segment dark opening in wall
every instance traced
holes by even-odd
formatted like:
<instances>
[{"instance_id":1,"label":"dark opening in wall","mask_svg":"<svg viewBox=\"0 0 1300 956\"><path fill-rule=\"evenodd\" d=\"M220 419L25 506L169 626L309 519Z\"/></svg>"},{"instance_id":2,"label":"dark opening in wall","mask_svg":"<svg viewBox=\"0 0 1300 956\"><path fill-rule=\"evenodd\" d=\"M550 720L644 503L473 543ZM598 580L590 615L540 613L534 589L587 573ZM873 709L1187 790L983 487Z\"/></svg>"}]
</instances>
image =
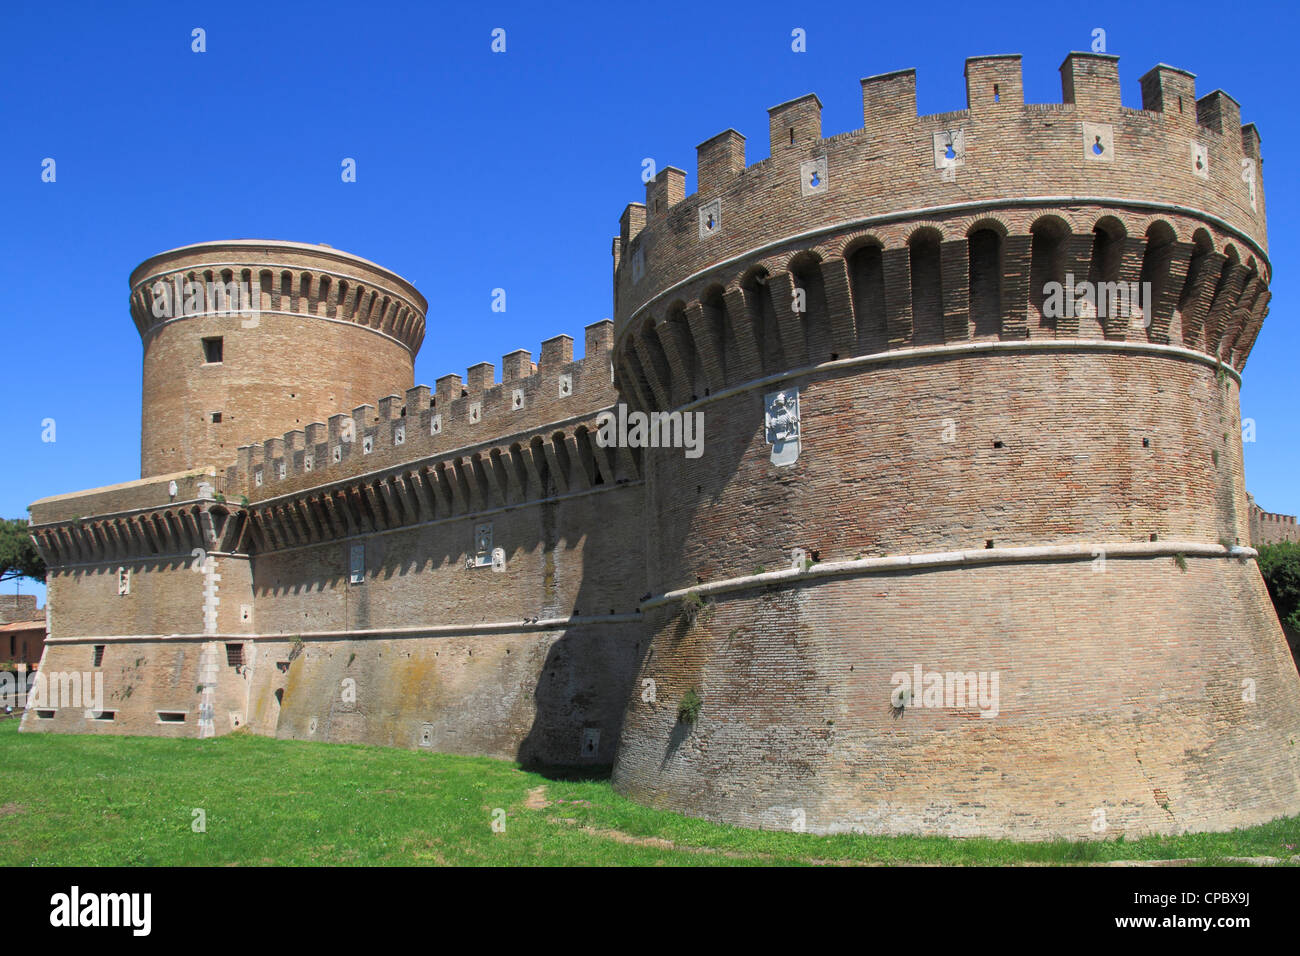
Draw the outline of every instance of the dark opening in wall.
<instances>
[{"instance_id":1,"label":"dark opening in wall","mask_svg":"<svg viewBox=\"0 0 1300 956\"><path fill-rule=\"evenodd\" d=\"M48 710L38 709L36 712L38 719L53 719L55 715L55 710Z\"/></svg>"},{"instance_id":2,"label":"dark opening in wall","mask_svg":"<svg viewBox=\"0 0 1300 956\"><path fill-rule=\"evenodd\" d=\"M1001 449L1004 447L1004 443L998 439L993 442L993 448L997 449Z\"/></svg>"},{"instance_id":3,"label":"dark opening in wall","mask_svg":"<svg viewBox=\"0 0 1300 956\"><path fill-rule=\"evenodd\" d=\"M182 712L174 712L158 711L157 715L159 722L180 723L185 721L186 714Z\"/></svg>"},{"instance_id":4,"label":"dark opening in wall","mask_svg":"<svg viewBox=\"0 0 1300 956\"><path fill-rule=\"evenodd\" d=\"M1002 236L992 229L984 228L975 231L968 237L969 305L975 336L995 336L999 334L1001 321Z\"/></svg>"},{"instance_id":5,"label":"dark opening in wall","mask_svg":"<svg viewBox=\"0 0 1300 956\"><path fill-rule=\"evenodd\" d=\"M858 328L857 351L861 354L882 350L888 342L885 320L885 306L882 248L874 244L867 244L854 251L849 259L850 282Z\"/></svg>"},{"instance_id":6,"label":"dark opening in wall","mask_svg":"<svg viewBox=\"0 0 1300 956\"><path fill-rule=\"evenodd\" d=\"M244 663L243 647L243 643L227 643L225 647L228 666L235 667L242 667Z\"/></svg>"},{"instance_id":7,"label":"dark opening in wall","mask_svg":"<svg viewBox=\"0 0 1300 956\"><path fill-rule=\"evenodd\" d=\"M223 362L223 337L213 337L203 338L202 343L205 364L217 364Z\"/></svg>"},{"instance_id":8,"label":"dark opening in wall","mask_svg":"<svg viewBox=\"0 0 1300 956\"><path fill-rule=\"evenodd\" d=\"M1145 449L1150 447L1150 440L1147 438L1142 438L1142 445Z\"/></svg>"},{"instance_id":9,"label":"dark opening in wall","mask_svg":"<svg viewBox=\"0 0 1300 956\"><path fill-rule=\"evenodd\" d=\"M912 345L943 344L942 284L939 235L932 230L924 230L909 241L913 322Z\"/></svg>"},{"instance_id":10,"label":"dark opening in wall","mask_svg":"<svg viewBox=\"0 0 1300 956\"><path fill-rule=\"evenodd\" d=\"M110 721L114 721L116 716L116 711L101 711L96 713L91 713L91 719L95 720Z\"/></svg>"},{"instance_id":11,"label":"dark opening in wall","mask_svg":"<svg viewBox=\"0 0 1300 956\"><path fill-rule=\"evenodd\" d=\"M1050 292L1048 285L1053 282L1064 284L1066 268L1066 239L1068 228L1064 222L1054 217L1042 217L1031 228L1030 297L1032 306L1038 317L1037 328L1031 326L1030 337L1051 337L1045 330L1054 330L1058 323L1059 316L1045 314L1045 308Z\"/></svg>"},{"instance_id":12,"label":"dark opening in wall","mask_svg":"<svg viewBox=\"0 0 1300 956\"><path fill-rule=\"evenodd\" d=\"M93 658L93 666L98 667L102 665L106 645L100 644L94 645Z\"/></svg>"},{"instance_id":13,"label":"dark opening in wall","mask_svg":"<svg viewBox=\"0 0 1300 956\"><path fill-rule=\"evenodd\" d=\"M1156 542L1157 540L1157 534L1153 533L1152 532L1149 536L1149 540L1152 542Z\"/></svg>"},{"instance_id":14,"label":"dark opening in wall","mask_svg":"<svg viewBox=\"0 0 1300 956\"><path fill-rule=\"evenodd\" d=\"M217 423L221 423L223 417L222 412L211 412L211 422L215 424Z\"/></svg>"},{"instance_id":15,"label":"dark opening in wall","mask_svg":"<svg viewBox=\"0 0 1300 956\"><path fill-rule=\"evenodd\" d=\"M994 547L994 543L993 539L986 539L985 545L985 549L991 549Z\"/></svg>"}]
</instances>

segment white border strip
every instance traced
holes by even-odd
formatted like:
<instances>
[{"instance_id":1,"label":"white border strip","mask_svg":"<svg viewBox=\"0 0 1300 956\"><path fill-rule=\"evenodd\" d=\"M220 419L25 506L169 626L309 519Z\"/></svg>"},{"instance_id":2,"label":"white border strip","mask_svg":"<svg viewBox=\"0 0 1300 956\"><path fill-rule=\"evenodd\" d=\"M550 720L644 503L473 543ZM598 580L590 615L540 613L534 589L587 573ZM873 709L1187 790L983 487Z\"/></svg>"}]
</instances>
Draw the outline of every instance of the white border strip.
<instances>
[{"instance_id":1,"label":"white border strip","mask_svg":"<svg viewBox=\"0 0 1300 956\"><path fill-rule=\"evenodd\" d=\"M532 622L514 621L488 622L473 624L439 625L348 630L308 631L272 634L242 633L88 636L47 638L46 644L165 642L221 642L292 641L294 637L316 640L349 640L353 639L425 636L435 637L480 634L511 634L549 631L587 625L633 623L644 620L639 613L540 619Z\"/></svg>"},{"instance_id":2,"label":"white border strip","mask_svg":"<svg viewBox=\"0 0 1300 956\"><path fill-rule=\"evenodd\" d=\"M1071 560L1092 560L1103 554L1107 558L1145 558L1180 554L1193 557L1254 558L1258 553L1255 549L1241 546L1228 547L1196 541L1160 541L1156 542L1124 542L981 549L878 557L836 562L815 563L807 570L793 568L720 580L667 592L642 602L642 609L649 609L689 597L724 593L771 584L783 584L803 579L852 576L901 570L1006 563Z\"/></svg>"}]
</instances>

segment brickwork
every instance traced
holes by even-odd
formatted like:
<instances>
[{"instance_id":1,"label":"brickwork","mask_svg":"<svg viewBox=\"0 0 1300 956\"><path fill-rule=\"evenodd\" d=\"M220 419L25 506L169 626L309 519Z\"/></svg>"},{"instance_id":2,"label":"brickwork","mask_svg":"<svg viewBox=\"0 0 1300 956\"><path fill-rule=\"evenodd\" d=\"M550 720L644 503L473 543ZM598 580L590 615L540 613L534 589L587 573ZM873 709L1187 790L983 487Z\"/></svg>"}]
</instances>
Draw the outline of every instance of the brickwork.
<instances>
[{"instance_id":1,"label":"brickwork","mask_svg":"<svg viewBox=\"0 0 1300 956\"><path fill-rule=\"evenodd\" d=\"M1300 529L1295 516L1267 512L1257 506L1252 495L1249 499L1249 517L1250 539L1253 546L1283 542L1300 542Z\"/></svg>"},{"instance_id":2,"label":"brickwork","mask_svg":"<svg viewBox=\"0 0 1300 956\"><path fill-rule=\"evenodd\" d=\"M741 593L716 600L713 611L688 628L675 609L655 616L663 638L639 676L657 682L658 703L630 705L614 779L617 788L645 804L749 826L789 830L799 809L809 832L932 833L1040 839L1232 828L1296 812L1296 738L1300 731L1300 684L1277 625L1255 564L1188 557L1185 572L1167 557L1157 560L1110 560L1102 573L1089 562L1025 564L839 579L802 588ZM891 707L891 676L920 665L928 671L997 673L999 680L998 716L985 720L976 707ZM703 702L694 726L677 721L676 704L693 687Z\"/></svg>"},{"instance_id":3,"label":"brickwork","mask_svg":"<svg viewBox=\"0 0 1300 956\"><path fill-rule=\"evenodd\" d=\"M26 621L35 619L38 613L36 596L28 594L0 594L0 624L6 624L16 621Z\"/></svg>"},{"instance_id":4,"label":"brickwork","mask_svg":"<svg viewBox=\"0 0 1300 956\"><path fill-rule=\"evenodd\" d=\"M739 825L844 832L1088 838L1225 829L1300 811L1300 684L1250 548L1267 519L1245 494L1239 401L1241 375L1271 298L1258 134L1223 92L1196 97L1192 74L1161 65L1142 78L1143 110L1121 107L1115 57L1071 53L1062 68L1063 104L1025 104L1018 56L967 61L967 110L918 118L911 70L863 80L864 129L823 137L818 97L806 95L769 109L770 158L746 167L743 135L730 129L700 145L694 196L681 169L666 166L622 216L614 251L614 318L588 326L582 360L565 334L490 362L416 386L410 372L424 333L424 299L400 277L350 254L288 242L213 242L156 255L132 274L132 310L145 345L143 480L35 502L30 531L50 567L51 630L42 671L103 673L111 718L68 705L25 713L22 729L205 736L245 726L260 734L493 755L540 765L613 764L615 786L644 803ZM603 415L621 407L703 416L703 450L604 447ZM158 316L174 279L246 281L261 295L256 324L239 315ZM897 696L899 673L996 679L995 708ZM1051 305L1053 283L1149 289L1149 296L1061 313ZM688 690L701 697L699 715L678 712ZM303 364L303 343L330 353Z\"/></svg>"},{"instance_id":5,"label":"brickwork","mask_svg":"<svg viewBox=\"0 0 1300 956\"><path fill-rule=\"evenodd\" d=\"M1268 308L1268 265L1257 134L1222 92L1196 99L1191 74L1160 66L1143 77L1144 110L1121 108L1115 58L1073 53L1062 67L1064 104L1024 105L1018 56L967 61L968 110L918 118L911 70L863 81L864 129L823 137L817 98L805 96L769 110L770 158L745 168L741 135L730 131L699 147L699 193L687 196L684 173L669 166L625 212L615 245L615 375L622 394L637 407L703 412L707 454L696 460L654 449L643 460L647 499L650 650L638 679L657 683L657 701L630 700L613 780L622 792L647 803L734 824L812 830L1076 838L1233 827L1300 811L1300 760L1288 744L1300 723L1300 686L1257 568L1247 559L1251 527L1240 445L1239 376ZM890 676L913 668L1001 676L1004 710L996 716L892 706ZM1061 312L1048 307L1051 282L1150 283L1142 308ZM769 394L799 390L798 459L778 467L763 421ZM704 701L694 724L676 710L688 690Z\"/></svg>"},{"instance_id":6,"label":"brickwork","mask_svg":"<svg viewBox=\"0 0 1300 956\"><path fill-rule=\"evenodd\" d=\"M408 282L365 260L321 246L245 241L199 244L160 254L141 264L131 276L131 310L144 342L142 472L144 477L199 465L226 465L241 444L317 420L391 392L403 392L413 384L414 357L423 338L426 301ZM232 307L230 298L218 299L207 290L241 283L256 310ZM220 355L205 352L205 341L220 341ZM188 284L204 289L201 297Z\"/></svg>"}]
</instances>

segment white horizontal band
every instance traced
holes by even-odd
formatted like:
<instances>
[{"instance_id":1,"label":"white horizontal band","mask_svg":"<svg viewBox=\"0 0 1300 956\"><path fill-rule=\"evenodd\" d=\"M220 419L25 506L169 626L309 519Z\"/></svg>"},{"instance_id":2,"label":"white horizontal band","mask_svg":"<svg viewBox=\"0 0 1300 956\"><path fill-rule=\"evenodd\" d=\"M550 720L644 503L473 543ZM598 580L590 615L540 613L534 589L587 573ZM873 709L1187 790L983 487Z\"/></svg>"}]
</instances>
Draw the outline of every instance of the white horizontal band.
<instances>
[{"instance_id":1,"label":"white horizontal band","mask_svg":"<svg viewBox=\"0 0 1300 956\"><path fill-rule=\"evenodd\" d=\"M805 579L851 576L902 570L988 564L1072 560L1093 560L1099 557L1114 558L1144 558L1179 555L1196 557L1253 558L1259 553L1253 548L1192 541L1168 541L1164 542L1121 542L978 549L877 557L835 562L814 563L809 569L791 568L721 580L670 591L642 602L641 608L648 609L693 596L703 596L747 589L769 584L785 584Z\"/></svg>"},{"instance_id":2,"label":"white horizontal band","mask_svg":"<svg viewBox=\"0 0 1300 956\"><path fill-rule=\"evenodd\" d=\"M483 634L509 634L548 631L595 624L635 623L642 620L640 613L578 616L521 621L506 621L460 624L345 630L304 631L289 633L232 633L149 635L77 636L46 639L47 644L167 642L217 642L292 641L296 638L316 640L342 640L428 636L432 637Z\"/></svg>"}]
</instances>

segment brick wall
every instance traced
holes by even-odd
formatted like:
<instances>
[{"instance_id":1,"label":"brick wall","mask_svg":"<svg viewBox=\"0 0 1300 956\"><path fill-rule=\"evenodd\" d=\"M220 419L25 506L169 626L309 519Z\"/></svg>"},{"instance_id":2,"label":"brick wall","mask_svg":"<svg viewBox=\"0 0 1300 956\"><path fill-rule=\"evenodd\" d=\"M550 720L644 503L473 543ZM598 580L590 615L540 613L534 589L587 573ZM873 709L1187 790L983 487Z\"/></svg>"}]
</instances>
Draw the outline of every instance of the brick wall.
<instances>
[{"instance_id":1,"label":"brick wall","mask_svg":"<svg viewBox=\"0 0 1300 956\"><path fill-rule=\"evenodd\" d=\"M38 613L36 596L28 594L1 594L0 599L0 624L6 624L15 621L23 621L35 619Z\"/></svg>"}]
</instances>

